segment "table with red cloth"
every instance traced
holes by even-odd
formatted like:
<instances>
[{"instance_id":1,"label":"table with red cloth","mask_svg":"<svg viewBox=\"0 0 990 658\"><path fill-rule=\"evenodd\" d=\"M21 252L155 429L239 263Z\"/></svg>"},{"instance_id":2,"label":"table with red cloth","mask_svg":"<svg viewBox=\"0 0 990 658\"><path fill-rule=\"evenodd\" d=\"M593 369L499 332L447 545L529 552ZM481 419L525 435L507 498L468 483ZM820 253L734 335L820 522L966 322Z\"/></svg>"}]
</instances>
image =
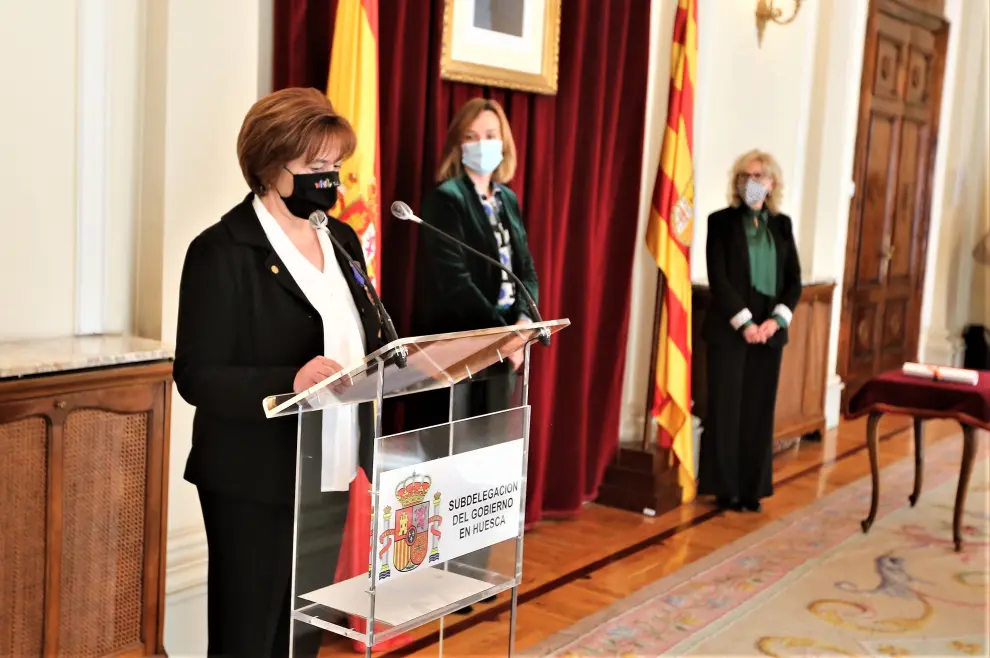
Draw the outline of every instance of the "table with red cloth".
<instances>
[{"instance_id":1,"label":"table with red cloth","mask_svg":"<svg viewBox=\"0 0 990 658\"><path fill-rule=\"evenodd\" d=\"M867 441L873 486L870 513L861 523L864 533L868 532L876 516L879 498L878 423L883 414L896 414L912 416L914 421L915 463L915 478L913 492L908 499L913 507L920 497L923 475L923 421L927 419L950 419L959 422L963 430L963 454L954 510L953 537L957 551L961 550L961 522L976 449L976 428L990 431L990 371L980 371L978 383L974 385L932 380L908 375L898 370L888 372L870 380L850 399L845 416L850 419L868 415Z\"/></svg>"}]
</instances>

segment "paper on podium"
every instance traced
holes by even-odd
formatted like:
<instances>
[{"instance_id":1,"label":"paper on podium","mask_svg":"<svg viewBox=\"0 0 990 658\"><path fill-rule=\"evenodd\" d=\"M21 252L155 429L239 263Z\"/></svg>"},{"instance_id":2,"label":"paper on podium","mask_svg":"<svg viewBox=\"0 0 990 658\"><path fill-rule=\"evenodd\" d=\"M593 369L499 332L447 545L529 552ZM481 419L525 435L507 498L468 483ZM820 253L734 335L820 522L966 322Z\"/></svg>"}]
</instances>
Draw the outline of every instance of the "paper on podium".
<instances>
[{"instance_id":1,"label":"paper on podium","mask_svg":"<svg viewBox=\"0 0 990 658\"><path fill-rule=\"evenodd\" d=\"M976 386L979 381L979 373L975 371L971 370L929 365L907 362L902 367L902 372L906 375L922 378L935 381L941 381L971 385Z\"/></svg>"},{"instance_id":2,"label":"paper on podium","mask_svg":"<svg viewBox=\"0 0 990 658\"><path fill-rule=\"evenodd\" d=\"M377 587L375 616L377 621L393 627L398 626L475 595L495 586L495 584L437 568L430 568L414 572L407 577L381 584ZM312 592L301 594L301 598L334 610L363 618L367 618L370 602L369 577L362 575Z\"/></svg>"}]
</instances>

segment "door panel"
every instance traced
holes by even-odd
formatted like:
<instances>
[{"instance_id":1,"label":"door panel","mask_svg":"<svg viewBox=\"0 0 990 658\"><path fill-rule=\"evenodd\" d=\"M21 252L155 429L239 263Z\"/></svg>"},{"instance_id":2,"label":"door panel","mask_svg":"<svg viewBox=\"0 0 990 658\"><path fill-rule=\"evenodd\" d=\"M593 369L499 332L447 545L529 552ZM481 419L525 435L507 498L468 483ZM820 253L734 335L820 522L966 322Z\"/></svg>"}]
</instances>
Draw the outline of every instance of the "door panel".
<instances>
[{"instance_id":1,"label":"door panel","mask_svg":"<svg viewBox=\"0 0 990 658\"><path fill-rule=\"evenodd\" d=\"M853 367L858 369L869 368L875 359L875 343L874 338L876 326L877 305L867 300L856 304L853 316L853 325L855 329L851 360Z\"/></svg>"},{"instance_id":2,"label":"door panel","mask_svg":"<svg viewBox=\"0 0 990 658\"><path fill-rule=\"evenodd\" d=\"M879 286L882 282L881 253L885 226L882 220L887 213L886 209L889 204L888 191L896 120L890 117L871 116L869 150L866 163L865 201L863 205L863 229L859 238L861 246L858 256L859 264L857 275L858 290L862 291L871 285Z\"/></svg>"},{"instance_id":3,"label":"door panel","mask_svg":"<svg viewBox=\"0 0 990 658\"><path fill-rule=\"evenodd\" d=\"M919 183L919 173L917 168L920 149L925 147L920 142L920 135L924 132L924 127L912 121L905 121L902 126L901 146L897 186L899 190L891 233L890 265L888 271L888 285L911 285L912 245L915 234L916 188Z\"/></svg>"}]
</instances>

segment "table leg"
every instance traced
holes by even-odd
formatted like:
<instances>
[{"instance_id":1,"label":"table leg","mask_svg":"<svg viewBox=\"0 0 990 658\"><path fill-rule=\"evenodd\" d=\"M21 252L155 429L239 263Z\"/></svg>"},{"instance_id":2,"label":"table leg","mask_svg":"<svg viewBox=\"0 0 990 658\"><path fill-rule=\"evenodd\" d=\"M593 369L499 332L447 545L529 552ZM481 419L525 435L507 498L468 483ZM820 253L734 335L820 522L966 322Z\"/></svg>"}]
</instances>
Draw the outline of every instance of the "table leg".
<instances>
[{"instance_id":1,"label":"table leg","mask_svg":"<svg viewBox=\"0 0 990 658\"><path fill-rule=\"evenodd\" d=\"M914 487L913 491L909 498L910 505L914 507L920 497L923 484L924 439L924 428L923 419L919 418L914 418L915 472Z\"/></svg>"},{"instance_id":2,"label":"table leg","mask_svg":"<svg viewBox=\"0 0 990 658\"><path fill-rule=\"evenodd\" d=\"M961 467L955 502L953 525L953 536L956 552L961 551L962 545L961 529L967 491L971 474L976 450L975 431L971 426L963 425L963 451Z\"/></svg>"},{"instance_id":3,"label":"table leg","mask_svg":"<svg viewBox=\"0 0 990 658\"><path fill-rule=\"evenodd\" d=\"M861 526L864 533L868 532L874 521L878 510L879 492L878 435L878 427L882 414L878 413L873 413L868 417L867 434L867 444L871 469L872 487L871 507L868 517L861 522Z\"/></svg>"}]
</instances>

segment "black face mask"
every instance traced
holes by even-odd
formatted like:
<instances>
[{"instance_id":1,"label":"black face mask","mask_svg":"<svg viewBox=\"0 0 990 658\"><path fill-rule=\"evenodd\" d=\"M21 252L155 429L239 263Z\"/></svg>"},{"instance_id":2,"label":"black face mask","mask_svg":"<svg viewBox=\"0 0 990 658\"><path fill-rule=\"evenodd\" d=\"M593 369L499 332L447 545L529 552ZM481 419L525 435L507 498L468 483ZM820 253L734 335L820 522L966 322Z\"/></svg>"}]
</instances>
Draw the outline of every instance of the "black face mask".
<instances>
[{"instance_id":1,"label":"black face mask","mask_svg":"<svg viewBox=\"0 0 990 658\"><path fill-rule=\"evenodd\" d=\"M293 192L289 197L281 196L289 211L296 217L308 219L309 215L317 210L327 212L336 204L338 196L338 188L340 184L339 173L335 171L318 173L293 174Z\"/></svg>"}]
</instances>

